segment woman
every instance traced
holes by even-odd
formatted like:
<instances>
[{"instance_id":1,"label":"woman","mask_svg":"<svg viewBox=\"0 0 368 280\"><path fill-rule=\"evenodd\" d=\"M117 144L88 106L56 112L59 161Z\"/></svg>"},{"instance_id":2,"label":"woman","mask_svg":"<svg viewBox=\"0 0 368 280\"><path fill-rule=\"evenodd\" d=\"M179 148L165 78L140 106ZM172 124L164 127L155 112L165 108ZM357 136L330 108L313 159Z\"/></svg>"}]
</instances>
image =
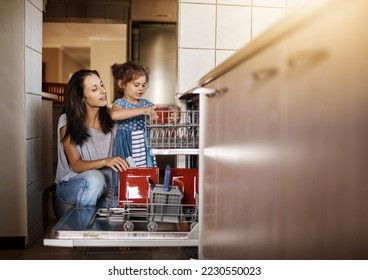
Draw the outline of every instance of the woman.
<instances>
[{"instance_id":1,"label":"woman","mask_svg":"<svg viewBox=\"0 0 368 280\"><path fill-rule=\"evenodd\" d=\"M120 157L111 157L112 153L115 130L114 122L111 118L107 105L108 103L105 88L97 70L86 70L82 69L73 74L69 81L66 89L63 114L59 118L57 131L58 161L56 175L56 193L63 201L76 207L107 207L112 191L112 171L119 172L127 169L128 165L125 160Z\"/></svg>"}]
</instances>

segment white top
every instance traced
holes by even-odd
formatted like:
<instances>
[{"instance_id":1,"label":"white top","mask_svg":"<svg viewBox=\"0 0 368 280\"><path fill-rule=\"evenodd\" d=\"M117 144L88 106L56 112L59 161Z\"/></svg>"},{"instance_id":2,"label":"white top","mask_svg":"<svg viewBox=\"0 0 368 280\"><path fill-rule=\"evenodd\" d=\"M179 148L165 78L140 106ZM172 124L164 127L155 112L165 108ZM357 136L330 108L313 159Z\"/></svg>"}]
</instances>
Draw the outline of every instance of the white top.
<instances>
[{"instance_id":1,"label":"white top","mask_svg":"<svg viewBox=\"0 0 368 280\"><path fill-rule=\"evenodd\" d=\"M76 146L78 154L82 160L95 160L103 158L111 157L113 148L113 143L115 132L115 127L112 133L104 134L103 132L89 127L88 134L89 132L90 136L86 142L82 145L78 145ZM59 119L58 123L57 132L57 143L58 159L55 182L57 183L61 181L67 181L74 176L78 174L74 172L71 168L69 164L65 153L63 143L59 140L61 140L60 129L65 126L67 121L66 114L62 114ZM108 168L100 169L111 178L112 174L112 169Z\"/></svg>"}]
</instances>

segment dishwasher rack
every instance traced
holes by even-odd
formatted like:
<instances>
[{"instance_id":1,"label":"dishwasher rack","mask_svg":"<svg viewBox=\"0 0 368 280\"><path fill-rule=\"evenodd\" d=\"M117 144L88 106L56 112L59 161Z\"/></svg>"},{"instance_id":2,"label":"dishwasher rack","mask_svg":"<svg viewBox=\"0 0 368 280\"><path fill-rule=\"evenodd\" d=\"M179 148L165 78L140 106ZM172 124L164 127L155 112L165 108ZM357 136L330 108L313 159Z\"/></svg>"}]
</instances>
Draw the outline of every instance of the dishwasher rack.
<instances>
[{"instance_id":1,"label":"dishwasher rack","mask_svg":"<svg viewBox=\"0 0 368 280\"><path fill-rule=\"evenodd\" d=\"M198 203L192 204L182 204L183 193L179 188L173 186L167 191L163 189L163 186L158 185L148 191L150 195L146 197L146 203L137 203L131 200L120 201L120 207L111 209L105 208L101 208L96 211L96 219L106 219L109 221L119 222L124 231L134 231L132 230L155 232L167 228L167 224L171 224L175 226L171 228L192 230L198 224Z\"/></svg>"},{"instance_id":2,"label":"dishwasher rack","mask_svg":"<svg viewBox=\"0 0 368 280\"><path fill-rule=\"evenodd\" d=\"M109 217L121 219L125 231L132 231L138 223L142 223L146 224L149 231L156 231L159 224L166 223L187 223L192 229L198 220L198 170L185 168L171 168L169 178L170 185L168 189L164 189L163 185L158 184L159 174L159 168L155 167L148 167L144 168L130 168L120 173L120 180L118 194L118 202L119 210L115 211L100 211L99 215Z\"/></svg>"},{"instance_id":3,"label":"dishwasher rack","mask_svg":"<svg viewBox=\"0 0 368 280\"><path fill-rule=\"evenodd\" d=\"M161 109L155 110L158 116L156 120L146 115L147 142L155 154L165 153L178 154L197 154L199 146L199 111L186 109L185 110L165 109Z\"/></svg>"},{"instance_id":4,"label":"dishwasher rack","mask_svg":"<svg viewBox=\"0 0 368 280\"><path fill-rule=\"evenodd\" d=\"M199 242L198 205L198 169L172 168L170 178L170 187L167 191L158 182L159 168L127 168L129 169L120 173L120 181L118 193L118 207L110 208L71 208L55 226L44 240L44 245L48 246L71 247L119 247L166 246L197 247Z\"/></svg>"}]
</instances>

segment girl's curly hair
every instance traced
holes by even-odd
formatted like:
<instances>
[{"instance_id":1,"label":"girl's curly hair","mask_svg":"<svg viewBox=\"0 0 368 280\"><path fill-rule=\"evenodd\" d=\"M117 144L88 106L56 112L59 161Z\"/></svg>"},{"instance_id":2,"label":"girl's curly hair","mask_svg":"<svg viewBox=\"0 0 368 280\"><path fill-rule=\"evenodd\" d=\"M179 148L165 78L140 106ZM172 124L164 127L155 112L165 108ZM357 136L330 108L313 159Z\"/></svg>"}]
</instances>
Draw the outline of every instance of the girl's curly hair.
<instances>
[{"instance_id":1,"label":"girl's curly hair","mask_svg":"<svg viewBox=\"0 0 368 280\"><path fill-rule=\"evenodd\" d=\"M137 79L142 76L146 77L147 86L149 82L149 77L150 71L148 67L144 67L141 65L133 61L129 61L122 64L120 64L116 63L111 66L113 76L116 89L119 89L117 82L120 80L125 84ZM117 94L121 95L116 97L123 97L124 93L121 89Z\"/></svg>"}]
</instances>

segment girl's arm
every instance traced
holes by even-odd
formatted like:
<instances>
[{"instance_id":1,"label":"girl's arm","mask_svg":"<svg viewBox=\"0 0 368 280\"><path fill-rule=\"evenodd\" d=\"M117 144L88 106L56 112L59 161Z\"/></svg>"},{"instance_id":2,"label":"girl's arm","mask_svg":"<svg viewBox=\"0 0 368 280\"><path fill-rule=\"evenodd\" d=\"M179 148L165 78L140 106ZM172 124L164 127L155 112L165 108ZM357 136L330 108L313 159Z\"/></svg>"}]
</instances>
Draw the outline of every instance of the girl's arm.
<instances>
[{"instance_id":1,"label":"girl's arm","mask_svg":"<svg viewBox=\"0 0 368 280\"><path fill-rule=\"evenodd\" d=\"M121 120L123 120L142 115L156 116L156 114L154 110L157 106L151 106L140 108L132 108L126 109L128 108L122 108L121 106L117 105L113 105L112 108L111 114L111 118L116 121Z\"/></svg>"},{"instance_id":2,"label":"girl's arm","mask_svg":"<svg viewBox=\"0 0 368 280\"><path fill-rule=\"evenodd\" d=\"M64 150L70 165L73 171L77 173L81 173L90 170L100 169L106 167L110 168L117 172L120 171L127 170L128 166L127 162L123 159L119 157L103 158L104 159L93 160L89 161L81 159L78 154L75 145L70 142L70 137L68 137L63 141ZM66 131L66 126L61 128L61 140L64 136Z\"/></svg>"}]
</instances>

